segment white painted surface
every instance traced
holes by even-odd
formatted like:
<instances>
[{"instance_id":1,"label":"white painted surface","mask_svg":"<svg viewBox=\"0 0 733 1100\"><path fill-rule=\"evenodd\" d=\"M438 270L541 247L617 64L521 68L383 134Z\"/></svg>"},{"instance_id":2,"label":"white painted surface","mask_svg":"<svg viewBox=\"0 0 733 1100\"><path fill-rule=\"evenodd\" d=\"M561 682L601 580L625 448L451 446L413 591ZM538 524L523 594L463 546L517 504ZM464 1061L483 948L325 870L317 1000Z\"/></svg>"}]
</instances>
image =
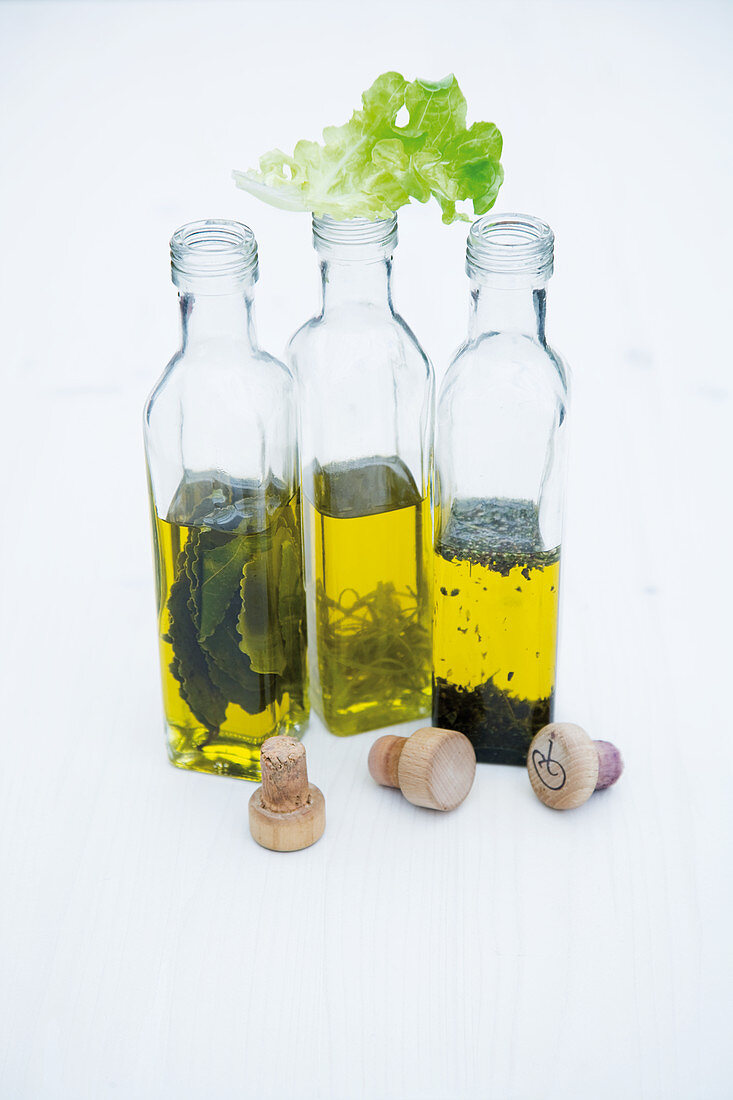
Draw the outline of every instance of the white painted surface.
<instances>
[{"instance_id":1,"label":"white painted surface","mask_svg":"<svg viewBox=\"0 0 733 1100\"><path fill-rule=\"evenodd\" d=\"M733 1095L731 1056L730 544L731 406L730 348L733 10L729 4L516 3L499 4L12 4L0 6L0 240L2 335L2 703L4 739L0 784L0 1095L4 1098L364 1098L378 1100L724 1099ZM307 221L269 210L233 189L227 174L276 143L283 147L347 116L363 86L389 66L414 76L457 72L474 117L495 119L505 133L507 182L498 208L534 211L554 225L558 244L547 331L575 368L574 430L567 516L558 714L620 744L628 767L620 786L570 814L552 814L535 801L522 771L481 766L471 798L451 816L424 813L370 782L365 759L375 735L336 740L313 721L307 739L311 776L327 794L328 832L314 849L283 858L258 849L247 835L248 784L172 770L163 749L140 409L175 344L177 311L167 272L166 239L178 224L199 216L236 216L256 228L263 261L258 303L262 344L276 352L315 304L317 283ZM464 227L442 228L435 211L415 207L402 215L395 298L442 370L465 324Z\"/></svg>"}]
</instances>

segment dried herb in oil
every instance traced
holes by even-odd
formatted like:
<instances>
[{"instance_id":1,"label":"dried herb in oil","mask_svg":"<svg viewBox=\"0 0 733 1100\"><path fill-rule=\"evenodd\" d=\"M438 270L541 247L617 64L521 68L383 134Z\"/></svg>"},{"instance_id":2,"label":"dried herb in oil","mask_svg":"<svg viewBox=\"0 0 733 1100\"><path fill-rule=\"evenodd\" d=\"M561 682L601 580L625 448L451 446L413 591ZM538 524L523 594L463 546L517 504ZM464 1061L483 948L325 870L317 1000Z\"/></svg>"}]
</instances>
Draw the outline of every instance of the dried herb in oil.
<instances>
[{"instance_id":1,"label":"dried herb in oil","mask_svg":"<svg viewBox=\"0 0 733 1100\"><path fill-rule=\"evenodd\" d=\"M433 686L433 721L436 726L461 730L473 741L478 761L523 764L533 735L552 718L553 701L559 547L545 549L541 538L538 509L532 500L470 497L455 501L436 543L436 625Z\"/></svg>"}]
</instances>

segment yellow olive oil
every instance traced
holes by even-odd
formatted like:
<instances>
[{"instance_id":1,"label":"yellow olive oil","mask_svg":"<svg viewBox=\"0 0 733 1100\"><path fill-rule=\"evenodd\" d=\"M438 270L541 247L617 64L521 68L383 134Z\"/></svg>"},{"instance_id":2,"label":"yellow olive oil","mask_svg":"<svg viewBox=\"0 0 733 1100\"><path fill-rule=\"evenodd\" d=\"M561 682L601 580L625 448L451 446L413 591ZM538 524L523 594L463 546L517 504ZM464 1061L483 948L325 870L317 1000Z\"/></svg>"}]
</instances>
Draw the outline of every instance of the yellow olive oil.
<instances>
[{"instance_id":1,"label":"yellow olive oil","mask_svg":"<svg viewBox=\"0 0 733 1100\"><path fill-rule=\"evenodd\" d=\"M162 688L170 758L178 767L251 779L259 779L259 747L267 737L282 733L298 737L307 719L307 692L305 666L305 614L298 499L273 482L264 487L205 474L184 477L164 520L153 510L156 559Z\"/></svg>"},{"instance_id":2,"label":"yellow olive oil","mask_svg":"<svg viewBox=\"0 0 733 1100\"><path fill-rule=\"evenodd\" d=\"M478 761L524 764L531 739L540 728L551 720L554 694L560 555L559 547L546 550L541 547L536 507L530 501L472 499L455 501L444 532L436 541L434 591L433 720L435 725L462 731L473 741Z\"/></svg>"},{"instance_id":3,"label":"yellow olive oil","mask_svg":"<svg viewBox=\"0 0 733 1100\"><path fill-rule=\"evenodd\" d=\"M429 499L421 495L409 470L399 458L376 457L318 467L309 478L315 500L305 500L306 556L312 574L308 609L310 637L312 641L311 688L315 707L333 734L346 735L425 716L430 711L431 610L430 601L432 536Z\"/></svg>"}]
</instances>

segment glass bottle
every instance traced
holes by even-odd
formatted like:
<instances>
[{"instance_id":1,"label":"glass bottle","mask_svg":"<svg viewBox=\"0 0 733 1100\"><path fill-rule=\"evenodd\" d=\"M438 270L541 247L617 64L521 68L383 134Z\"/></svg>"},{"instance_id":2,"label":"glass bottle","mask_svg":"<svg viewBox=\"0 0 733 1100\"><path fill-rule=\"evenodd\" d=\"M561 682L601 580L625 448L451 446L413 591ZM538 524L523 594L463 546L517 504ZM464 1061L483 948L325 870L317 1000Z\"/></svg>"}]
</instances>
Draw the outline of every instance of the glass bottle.
<instances>
[{"instance_id":1,"label":"glass bottle","mask_svg":"<svg viewBox=\"0 0 733 1100\"><path fill-rule=\"evenodd\" d=\"M162 683L169 757L180 768L259 779L259 748L264 739L279 732L299 737L307 718L305 655L305 611L297 466L295 388L289 368L257 347L253 315L253 292L258 273L257 245L251 229L234 221L198 221L181 227L171 239L172 278L179 291L183 340L145 406L144 427L155 550Z\"/></svg>"},{"instance_id":2,"label":"glass bottle","mask_svg":"<svg viewBox=\"0 0 733 1100\"><path fill-rule=\"evenodd\" d=\"M289 358L299 383L300 435L311 690L314 706L332 733L346 735L423 716L430 711L431 551L431 477L434 383L431 363L405 322L394 312L391 293L392 254L397 242L397 220L313 218L313 240L320 259L323 295L322 311L297 331L289 345Z\"/></svg>"},{"instance_id":3,"label":"glass bottle","mask_svg":"<svg viewBox=\"0 0 733 1100\"><path fill-rule=\"evenodd\" d=\"M547 225L529 215L491 215L476 220L468 235L466 269L472 286L468 337L452 361L442 385L437 414L433 681L433 724L462 731L472 740L479 761L523 765L534 733L553 718L560 554L566 446L568 392L567 367L545 339L546 285L553 272L553 233Z\"/></svg>"}]
</instances>

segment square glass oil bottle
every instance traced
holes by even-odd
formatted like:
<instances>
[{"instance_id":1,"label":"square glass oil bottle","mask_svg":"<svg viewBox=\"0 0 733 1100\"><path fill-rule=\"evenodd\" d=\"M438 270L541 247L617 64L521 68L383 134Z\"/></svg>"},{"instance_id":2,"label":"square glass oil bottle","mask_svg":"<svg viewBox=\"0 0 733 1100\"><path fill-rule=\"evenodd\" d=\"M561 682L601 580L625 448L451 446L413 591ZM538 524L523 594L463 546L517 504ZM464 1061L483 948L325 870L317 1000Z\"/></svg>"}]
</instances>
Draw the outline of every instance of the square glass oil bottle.
<instances>
[{"instance_id":1,"label":"square glass oil bottle","mask_svg":"<svg viewBox=\"0 0 733 1100\"><path fill-rule=\"evenodd\" d=\"M535 217L508 214L483 216L470 228L466 269L472 284L469 334L446 374L440 396L437 422L433 671L433 722L438 727L460 730L473 741L478 761L524 765L532 736L553 717L568 392L566 365L545 341L545 288L553 267L553 233Z\"/></svg>"},{"instance_id":2,"label":"square glass oil bottle","mask_svg":"<svg viewBox=\"0 0 733 1100\"><path fill-rule=\"evenodd\" d=\"M315 708L333 734L345 735L426 716L430 710L431 565L430 474L433 423L433 376L431 364L410 330L394 312L391 296L391 258L397 239L397 219L313 217L313 237L322 265L323 311L300 328L289 344L289 359L298 380L311 690Z\"/></svg>"},{"instance_id":3,"label":"square glass oil bottle","mask_svg":"<svg viewBox=\"0 0 733 1100\"><path fill-rule=\"evenodd\" d=\"M261 742L278 733L299 737L307 721L306 638L299 495L298 491L294 384L289 369L257 347L253 319L253 288L257 273L257 247L252 231L236 222L214 221L185 225L171 240L173 278L180 291L183 329L182 344L145 405L145 433L155 550L162 685L169 758L179 767L258 780Z\"/></svg>"}]
</instances>

